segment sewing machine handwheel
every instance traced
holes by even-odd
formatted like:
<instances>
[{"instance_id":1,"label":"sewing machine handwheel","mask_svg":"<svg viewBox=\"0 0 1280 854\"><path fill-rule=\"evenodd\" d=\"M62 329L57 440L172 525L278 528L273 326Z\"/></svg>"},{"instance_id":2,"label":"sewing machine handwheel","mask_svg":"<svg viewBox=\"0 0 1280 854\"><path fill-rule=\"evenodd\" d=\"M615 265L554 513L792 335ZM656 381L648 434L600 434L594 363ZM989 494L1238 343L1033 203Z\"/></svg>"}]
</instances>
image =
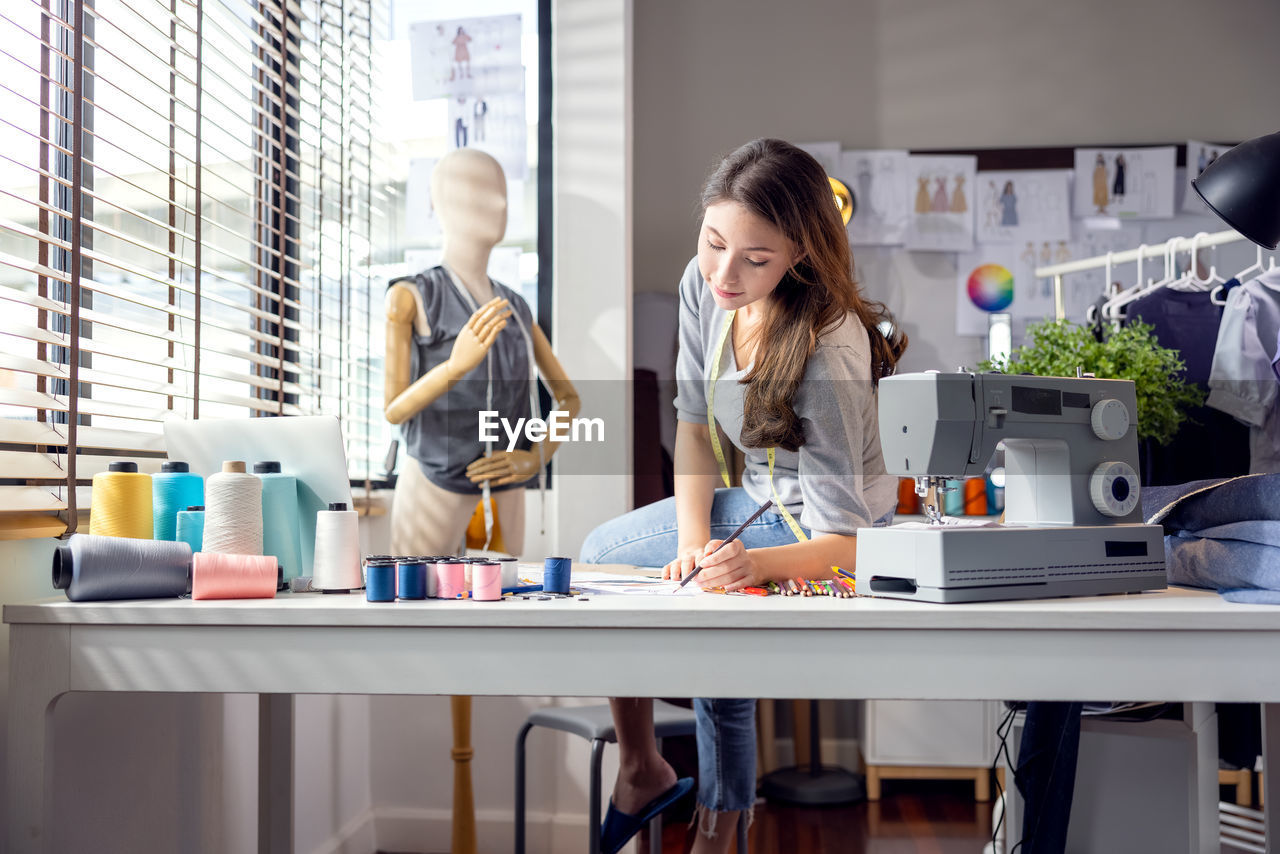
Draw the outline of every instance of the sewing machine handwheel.
<instances>
[{"instance_id":1,"label":"sewing machine handwheel","mask_svg":"<svg viewBox=\"0 0 1280 854\"><path fill-rule=\"evenodd\" d=\"M1140 485L1138 475L1131 466L1121 460L1101 463L1093 472L1090 479L1090 494L1095 508L1103 515L1117 518L1127 516L1136 508L1139 499Z\"/></svg>"},{"instance_id":2,"label":"sewing machine handwheel","mask_svg":"<svg viewBox=\"0 0 1280 854\"><path fill-rule=\"evenodd\" d=\"M1096 403L1091 409L1091 426L1096 436L1101 439L1112 441L1121 439L1128 431L1130 424L1130 414L1126 405L1117 399L1103 399Z\"/></svg>"}]
</instances>

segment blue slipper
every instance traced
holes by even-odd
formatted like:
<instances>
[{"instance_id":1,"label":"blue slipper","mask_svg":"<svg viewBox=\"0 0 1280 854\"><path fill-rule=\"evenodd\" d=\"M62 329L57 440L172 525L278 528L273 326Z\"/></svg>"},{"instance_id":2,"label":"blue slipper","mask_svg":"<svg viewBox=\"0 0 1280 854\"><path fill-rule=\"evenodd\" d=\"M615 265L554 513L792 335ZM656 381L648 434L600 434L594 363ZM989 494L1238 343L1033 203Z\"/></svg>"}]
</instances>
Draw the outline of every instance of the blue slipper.
<instances>
[{"instance_id":1,"label":"blue slipper","mask_svg":"<svg viewBox=\"0 0 1280 854\"><path fill-rule=\"evenodd\" d=\"M694 780L691 776L679 779L674 785L642 807L638 813L633 815L622 812L615 807L611 799L601 829L601 842L600 846L602 854L616 854L647 824L669 806L689 792L693 788Z\"/></svg>"}]
</instances>

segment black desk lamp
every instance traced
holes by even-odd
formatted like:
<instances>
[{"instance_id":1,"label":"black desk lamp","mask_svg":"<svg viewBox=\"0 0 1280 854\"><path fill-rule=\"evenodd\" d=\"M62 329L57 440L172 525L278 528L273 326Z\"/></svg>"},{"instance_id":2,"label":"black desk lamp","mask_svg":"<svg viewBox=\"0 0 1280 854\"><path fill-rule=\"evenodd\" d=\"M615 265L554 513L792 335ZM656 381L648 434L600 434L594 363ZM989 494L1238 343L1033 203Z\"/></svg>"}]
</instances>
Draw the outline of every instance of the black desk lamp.
<instances>
[{"instance_id":1,"label":"black desk lamp","mask_svg":"<svg viewBox=\"0 0 1280 854\"><path fill-rule=\"evenodd\" d=\"M1253 242L1269 250L1275 250L1280 243L1280 131L1244 142L1228 150L1190 183L1214 213L1228 225Z\"/></svg>"}]
</instances>

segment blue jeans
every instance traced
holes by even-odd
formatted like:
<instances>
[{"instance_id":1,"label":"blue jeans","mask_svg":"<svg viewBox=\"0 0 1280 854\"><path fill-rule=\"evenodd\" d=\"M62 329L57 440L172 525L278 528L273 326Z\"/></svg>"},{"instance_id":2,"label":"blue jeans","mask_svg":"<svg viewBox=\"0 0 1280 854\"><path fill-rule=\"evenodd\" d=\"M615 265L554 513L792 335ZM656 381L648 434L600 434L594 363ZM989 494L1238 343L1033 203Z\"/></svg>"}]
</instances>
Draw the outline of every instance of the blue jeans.
<instances>
[{"instance_id":1,"label":"blue jeans","mask_svg":"<svg viewBox=\"0 0 1280 854\"><path fill-rule=\"evenodd\" d=\"M1061 854L1065 849L1076 777L1082 704L1078 702L1029 702L1027 708L1015 774L1015 783L1024 801L1022 845L1018 850L1024 854Z\"/></svg>"},{"instance_id":2,"label":"blue jeans","mask_svg":"<svg viewBox=\"0 0 1280 854\"><path fill-rule=\"evenodd\" d=\"M693 703L697 718L697 744L699 768L698 805L714 811L750 810L754 802L756 777L755 699L698 699ZM580 562L585 563L617 563L653 567L664 566L676 557L678 540L674 497L635 510L600 525L589 534L583 544ZM724 539L755 511L758 505L742 488L716 489L710 516L711 538ZM767 510L740 535L739 539L747 549L791 544L797 541L782 516Z\"/></svg>"},{"instance_id":3,"label":"blue jeans","mask_svg":"<svg viewBox=\"0 0 1280 854\"><path fill-rule=\"evenodd\" d=\"M580 562L588 564L613 563L650 567L663 567L677 556L678 536L674 498L668 498L640 508L601 524L588 534L582 546ZM711 539L724 539L757 509L758 505L741 487L715 490L710 517ZM793 544L796 540L784 518L772 510L764 513L739 536L739 541L748 549Z\"/></svg>"}]
</instances>

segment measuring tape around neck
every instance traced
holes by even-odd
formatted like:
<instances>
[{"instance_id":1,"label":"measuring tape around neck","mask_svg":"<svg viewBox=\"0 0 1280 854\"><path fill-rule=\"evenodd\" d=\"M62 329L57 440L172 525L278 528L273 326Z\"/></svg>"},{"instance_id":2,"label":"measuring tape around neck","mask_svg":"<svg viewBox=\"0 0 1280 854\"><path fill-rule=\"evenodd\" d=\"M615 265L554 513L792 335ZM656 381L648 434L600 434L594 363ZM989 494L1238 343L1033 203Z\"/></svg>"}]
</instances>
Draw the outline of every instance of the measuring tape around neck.
<instances>
[{"instance_id":1,"label":"measuring tape around neck","mask_svg":"<svg viewBox=\"0 0 1280 854\"><path fill-rule=\"evenodd\" d=\"M708 428L714 456L718 464L722 479L726 487L731 487L731 482L725 455L719 439L714 413L714 400L716 384L723 357L724 347L735 318L736 310L729 310L727 314L716 344L707 396L708 406ZM773 472L775 464L775 447L768 447L767 452L770 490L773 497L774 505L783 517L798 542L805 542L809 539L782 501L773 478Z\"/></svg>"}]
</instances>

